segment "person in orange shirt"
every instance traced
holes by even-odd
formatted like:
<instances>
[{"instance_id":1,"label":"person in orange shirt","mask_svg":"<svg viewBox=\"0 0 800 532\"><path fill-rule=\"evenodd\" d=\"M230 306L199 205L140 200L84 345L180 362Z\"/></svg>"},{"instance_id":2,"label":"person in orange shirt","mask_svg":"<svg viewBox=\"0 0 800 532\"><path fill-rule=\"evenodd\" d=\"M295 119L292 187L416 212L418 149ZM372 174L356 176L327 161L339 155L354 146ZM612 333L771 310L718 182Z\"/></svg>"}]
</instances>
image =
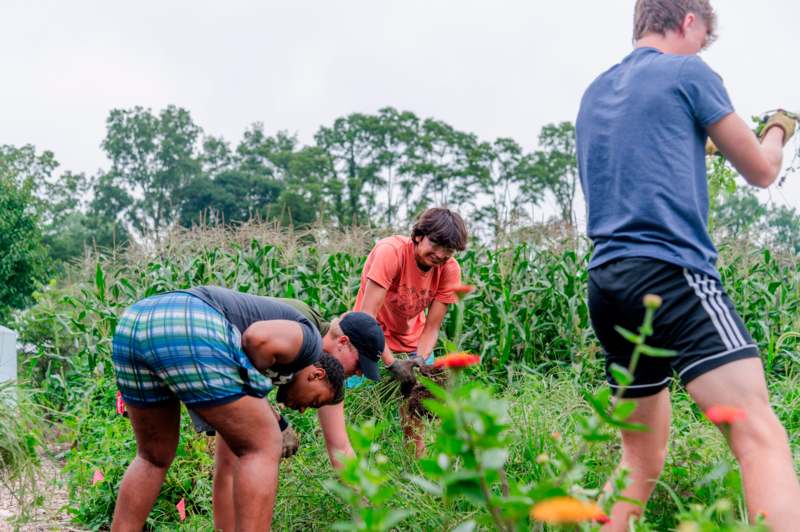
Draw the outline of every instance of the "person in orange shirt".
<instances>
[{"instance_id":1,"label":"person in orange shirt","mask_svg":"<svg viewBox=\"0 0 800 532\"><path fill-rule=\"evenodd\" d=\"M466 249L468 236L465 224L460 215L445 208L430 208L417 219L410 237L398 235L379 240L366 259L354 310L362 311L375 317L383 330L386 341L382 359L393 377L403 382L413 379L413 366L432 357L441 324L449 305L458 301L454 288L461 285L460 267L454 257L455 252ZM340 466L339 456L354 456L346 430L343 402L319 408L318 415L331 462L336 467ZM395 354L406 353L405 359L395 360ZM350 381L348 387L359 383Z\"/></svg>"},{"instance_id":2,"label":"person in orange shirt","mask_svg":"<svg viewBox=\"0 0 800 532\"><path fill-rule=\"evenodd\" d=\"M437 340L440 327L449 305L458 301L454 289L461 285L460 267L453 254L467 248L467 232L463 219L455 212L442 207L427 209L416 221L410 237L397 235L380 240L369 254L364 266L355 308L375 317L385 333L386 345L382 358L387 368L394 377L402 381L409 379L413 364L430 359ZM395 361L396 352L406 354L405 360Z\"/></svg>"}]
</instances>

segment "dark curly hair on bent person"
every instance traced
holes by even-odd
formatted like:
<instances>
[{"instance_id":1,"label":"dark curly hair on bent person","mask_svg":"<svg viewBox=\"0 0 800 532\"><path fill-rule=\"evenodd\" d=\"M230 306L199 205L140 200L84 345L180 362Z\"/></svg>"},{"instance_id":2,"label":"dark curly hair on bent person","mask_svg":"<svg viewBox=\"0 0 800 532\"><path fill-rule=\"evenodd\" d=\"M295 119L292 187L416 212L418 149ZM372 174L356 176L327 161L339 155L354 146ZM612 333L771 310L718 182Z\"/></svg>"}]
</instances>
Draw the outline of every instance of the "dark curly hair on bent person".
<instances>
[{"instance_id":1,"label":"dark curly hair on bent person","mask_svg":"<svg viewBox=\"0 0 800 532\"><path fill-rule=\"evenodd\" d=\"M345 378L343 365L338 360L328 353L323 353L319 359L312 365L325 370L329 385L333 392L333 399L331 404L337 404L343 401L344 397L344 384Z\"/></svg>"},{"instance_id":2,"label":"dark curly hair on bent person","mask_svg":"<svg viewBox=\"0 0 800 532\"><path fill-rule=\"evenodd\" d=\"M421 214L413 227L411 237L416 242L418 238L427 237L432 243L459 251L466 250L468 237L466 226L461 216L455 212L443 207L429 208Z\"/></svg>"}]
</instances>

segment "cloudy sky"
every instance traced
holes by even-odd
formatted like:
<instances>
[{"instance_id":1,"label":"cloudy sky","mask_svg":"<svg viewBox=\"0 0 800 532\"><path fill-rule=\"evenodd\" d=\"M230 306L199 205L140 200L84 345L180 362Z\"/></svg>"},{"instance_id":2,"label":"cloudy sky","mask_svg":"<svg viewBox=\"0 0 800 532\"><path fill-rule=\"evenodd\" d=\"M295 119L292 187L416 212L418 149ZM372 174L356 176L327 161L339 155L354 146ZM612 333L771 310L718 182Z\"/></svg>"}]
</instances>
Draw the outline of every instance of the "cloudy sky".
<instances>
[{"instance_id":1,"label":"cloudy sky","mask_svg":"<svg viewBox=\"0 0 800 532\"><path fill-rule=\"evenodd\" d=\"M248 125L260 120L269 132L289 130L308 143L318 127L352 111L373 112L385 105L440 119L487 139L509 135L529 149L534 147L539 129L546 123L574 119L582 92L595 76L622 58L631 48L632 0L483 0L419 0L163 1L141 0L137 2L1 0L0 7L0 47L3 51L0 109L0 144L28 144L53 151L64 169L92 173L107 164L99 145L104 133L104 121L110 109L140 105L158 110L171 103L188 108L204 131L237 142ZM800 71L796 55L800 47L800 3L796 0L717 0L721 38L703 57L722 75L736 107L744 117L779 106L800 111ZM800 174L770 194L773 202L800 206Z\"/></svg>"}]
</instances>

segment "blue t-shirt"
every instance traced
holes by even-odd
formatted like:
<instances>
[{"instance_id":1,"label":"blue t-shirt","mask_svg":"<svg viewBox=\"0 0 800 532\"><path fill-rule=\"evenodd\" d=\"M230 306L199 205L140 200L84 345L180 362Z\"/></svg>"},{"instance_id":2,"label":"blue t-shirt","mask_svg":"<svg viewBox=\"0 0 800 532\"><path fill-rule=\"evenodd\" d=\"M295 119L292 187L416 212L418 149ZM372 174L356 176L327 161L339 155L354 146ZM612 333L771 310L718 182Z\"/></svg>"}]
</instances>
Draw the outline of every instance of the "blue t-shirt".
<instances>
[{"instance_id":1,"label":"blue t-shirt","mask_svg":"<svg viewBox=\"0 0 800 532\"><path fill-rule=\"evenodd\" d=\"M722 79L697 56L665 54L653 48L637 48L621 62L599 76L584 93L576 124L576 144L581 184L588 207L587 232L596 248L589 267L594 268L613 260L628 257L647 257L665 261L719 278L715 263L718 255L707 231L709 201L704 147L707 136L706 128L734 111Z\"/></svg>"}]
</instances>

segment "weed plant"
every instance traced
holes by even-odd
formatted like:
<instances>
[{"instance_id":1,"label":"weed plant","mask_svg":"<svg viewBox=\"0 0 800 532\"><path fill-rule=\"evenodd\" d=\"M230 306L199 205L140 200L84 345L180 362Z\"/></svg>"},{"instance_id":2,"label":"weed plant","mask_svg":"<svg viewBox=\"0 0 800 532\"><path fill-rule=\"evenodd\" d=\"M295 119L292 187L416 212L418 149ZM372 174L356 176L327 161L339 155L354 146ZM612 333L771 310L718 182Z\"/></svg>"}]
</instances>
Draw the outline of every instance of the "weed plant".
<instances>
[{"instance_id":1,"label":"weed plant","mask_svg":"<svg viewBox=\"0 0 800 532\"><path fill-rule=\"evenodd\" d=\"M67 454L65 471L70 489L70 509L77 523L93 529L109 525L118 483L136 448L128 421L114 412L115 389L110 346L117 315L134 301L164 291L210 283L252 293L301 298L330 318L352 307L370 240L363 235L341 235L331 232L297 235L278 234L255 225L236 231L211 230L184 234L156 249L139 249L111 257L97 257L70 274L70 283L44 286L36 295L36 305L15 317L24 351L20 358L21 373L31 399L43 409L38 417L57 423L73 444ZM590 412L581 390L600 391L605 378L585 303L588 247L582 239L560 238L495 248L476 246L458 256L464 280L477 287L464 311L461 348L483 356L483 364L474 379L494 385L497 397L509 403L511 443L506 464L507 473L522 482L536 483L546 472L537 458L554 452L551 433L562 434L560 444L568 454L580 450L575 414ZM789 430L795 452L800 418L796 351L800 324L800 288L797 257L767 252L739 243L721 247L723 282L761 349L768 372L776 411ZM680 389L676 389L672 447L663 476L645 518L657 531L676 526L680 512L691 512L690 502L710 507L720 498L728 499L741 518L741 493L734 462L715 428L704 419ZM400 506L416 510L399 528L433 531L474 517L478 510L462 501L438 501L406 478L422 474L411 450L406 448L397 418L397 390L391 382L353 389L346 398L347 423L360 424L370 419L383 426L380 451L390 458L386 473ZM350 514L325 484L334 477L314 414L287 414L302 439L298 455L282 464L281 484L275 510L277 530L326 530ZM184 416L180 447L148 526L153 529L210 529L210 487L212 462L208 438L194 433ZM598 490L617 462L618 444L613 440L591 449L585 456L580 485ZM455 313L449 312L442 333L454 337ZM174 505L184 497L188 518L181 523ZM105 480L92 484L94 470L101 471Z\"/></svg>"}]
</instances>

